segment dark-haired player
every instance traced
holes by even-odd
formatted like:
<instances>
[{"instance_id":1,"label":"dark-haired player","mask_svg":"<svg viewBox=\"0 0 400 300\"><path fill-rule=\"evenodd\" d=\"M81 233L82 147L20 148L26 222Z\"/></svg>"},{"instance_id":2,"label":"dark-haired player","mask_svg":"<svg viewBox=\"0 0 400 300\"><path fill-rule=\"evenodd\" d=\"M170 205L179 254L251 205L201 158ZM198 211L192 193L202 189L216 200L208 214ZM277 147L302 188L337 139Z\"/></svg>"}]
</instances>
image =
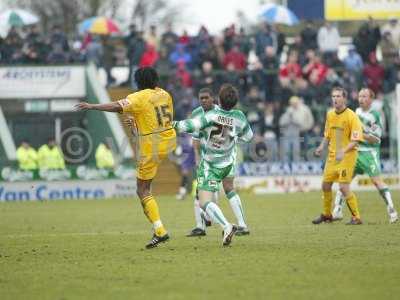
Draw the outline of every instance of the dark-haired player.
<instances>
[{"instance_id":1,"label":"dark-haired player","mask_svg":"<svg viewBox=\"0 0 400 300\"><path fill-rule=\"evenodd\" d=\"M230 173L222 182L224 190L238 223L238 229L235 235L248 235L250 232L245 222L242 204L239 196L234 189L234 185L235 167L233 167ZM214 102L214 96L212 90L209 88L202 88L199 92L199 98L200 106L192 111L192 118L203 116L207 112L219 107ZM206 213L201 209L197 193L194 200L194 211L196 226L187 236L189 237L206 236L206 226L209 221ZM193 145L195 150L197 163L199 163L208 138L206 130L192 133L193 141ZM214 198L217 198L217 191Z\"/></svg>"},{"instance_id":2,"label":"dark-haired player","mask_svg":"<svg viewBox=\"0 0 400 300\"><path fill-rule=\"evenodd\" d=\"M165 91L158 87L158 74L153 68L149 67L137 69L134 76L139 91L129 95L125 98L115 102L104 104L91 104L83 102L77 105L77 110L96 110L122 113L126 113L133 118L137 134L139 148L136 156L137 160L137 193L141 201L144 213L153 226L154 232L153 238L146 246L146 248L152 248L157 246L160 242L164 242L170 238L161 221L157 203L151 192L151 188L152 180L156 175L158 167L161 162L176 146L176 134L172 127L173 113L173 102L171 96Z\"/></svg>"},{"instance_id":3,"label":"dark-haired player","mask_svg":"<svg viewBox=\"0 0 400 300\"><path fill-rule=\"evenodd\" d=\"M219 101L220 107L211 110L204 114L194 118L174 123L174 126L178 132L185 132L192 133L202 130L206 136L201 155L201 160L197 172L197 186L199 199L201 207L214 222L220 224L223 229L223 245L226 246L230 244L233 236L237 230L237 226L228 222L221 210L216 203L212 201L213 195L219 188L220 183L230 174L235 162L235 147L238 142L249 142L254 135L245 116L241 111L233 109L239 100L238 90L229 84L224 84L219 91Z\"/></svg>"}]
</instances>

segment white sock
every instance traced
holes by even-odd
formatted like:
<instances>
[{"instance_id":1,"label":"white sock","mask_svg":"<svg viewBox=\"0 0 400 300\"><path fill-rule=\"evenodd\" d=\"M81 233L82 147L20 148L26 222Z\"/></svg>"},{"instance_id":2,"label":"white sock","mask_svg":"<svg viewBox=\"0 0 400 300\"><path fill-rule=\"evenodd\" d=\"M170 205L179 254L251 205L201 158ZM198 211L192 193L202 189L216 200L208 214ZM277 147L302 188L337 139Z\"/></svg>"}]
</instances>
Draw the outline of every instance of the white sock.
<instances>
[{"instance_id":1,"label":"white sock","mask_svg":"<svg viewBox=\"0 0 400 300\"><path fill-rule=\"evenodd\" d=\"M333 214L334 216L338 214L342 214L342 210L344 201L343 202L344 198L340 190L339 189L336 193L334 205Z\"/></svg>"},{"instance_id":2,"label":"white sock","mask_svg":"<svg viewBox=\"0 0 400 300\"><path fill-rule=\"evenodd\" d=\"M228 199L231 207L237 220L239 226L242 227L247 227L246 223L245 223L243 210L240 197L239 196L236 192L232 191L231 192L227 194Z\"/></svg>"},{"instance_id":3,"label":"white sock","mask_svg":"<svg viewBox=\"0 0 400 300\"><path fill-rule=\"evenodd\" d=\"M199 199L198 201L197 195L194 200L194 214L196 223L196 227L205 230L205 225L203 219L201 215L202 215L202 210L200 206Z\"/></svg>"},{"instance_id":4,"label":"white sock","mask_svg":"<svg viewBox=\"0 0 400 300\"><path fill-rule=\"evenodd\" d=\"M381 195L387 206L388 210L388 211L394 209L394 205L392 199L391 194L388 188L386 187L384 188L379 190L379 192Z\"/></svg>"},{"instance_id":5,"label":"white sock","mask_svg":"<svg viewBox=\"0 0 400 300\"><path fill-rule=\"evenodd\" d=\"M224 230L227 229L230 224L229 223L226 219L218 205L213 202L209 201L211 202L208 202L204 205L206 213L208 214L214 223L217 223L221 225L221 226Z\"/></svg>"}]
</instances>

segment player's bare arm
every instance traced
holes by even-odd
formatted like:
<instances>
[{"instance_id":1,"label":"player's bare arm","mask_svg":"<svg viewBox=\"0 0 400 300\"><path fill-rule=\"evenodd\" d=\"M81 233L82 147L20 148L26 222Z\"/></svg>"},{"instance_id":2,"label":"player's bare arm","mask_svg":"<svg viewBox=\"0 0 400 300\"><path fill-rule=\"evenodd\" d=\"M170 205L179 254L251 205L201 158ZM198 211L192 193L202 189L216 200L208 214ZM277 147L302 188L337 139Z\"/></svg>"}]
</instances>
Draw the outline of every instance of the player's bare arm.
<instances>
[{"instance_id":1,"label":"player's bare arm","mask_svg":"<svg viewBox=\"0 0 400 300\"><path fill-rule=\"evenodd\" d=\"M323 139L319 146L318 146L314 152L314 155L318 157L320 157L325 148L329 143L329 140L325 138L323 138Z\"/></svg>"},{"instance_id":2,"label":"player's bare arm","mask_svg":"<svg viewBox=\"0 0 400 300\"><path fill-rule=\"evenodd\" d=\"M104 104L93 104L85 102L81 102L75 105L75 110L77 111L94 110L110 112L115 112L122 113L122 109L121 105L117 102L112 102Z\"/></svg>"},{"instance_id":3,"label":"player's bare arm","mask_svg":"<svg viewBox=\"0 0 400 300\"><path fill-rule=\"evenodd\" d=\"M200 141L196 139L193 139L193 146L195 154L195 159L196 165L198 165L200 161Z\"/></svg>"},{"instance_id":4,"label":"player's bare arm","mask_svg":"<svg viewBox=\"0 0 400 300\"><path fill-rule=\"evenodd\" d=\"M380 141L381 140L377 137L371 134L365 133L363 133L363 139L368 142L372 144L379 143Z\"/></svg>"},{"instance_id":5,"label":"player's bare arm","mask_svg":"<svg viewBox=\"0 0 400 300\"><path fill-rule=\"evenodd\" d=\"M345 154L352 150L358 145L358 141L351 141L346 147L338 151L336 155L336 160L339 161L343 160Z\"/></svg>"}]
</instances>

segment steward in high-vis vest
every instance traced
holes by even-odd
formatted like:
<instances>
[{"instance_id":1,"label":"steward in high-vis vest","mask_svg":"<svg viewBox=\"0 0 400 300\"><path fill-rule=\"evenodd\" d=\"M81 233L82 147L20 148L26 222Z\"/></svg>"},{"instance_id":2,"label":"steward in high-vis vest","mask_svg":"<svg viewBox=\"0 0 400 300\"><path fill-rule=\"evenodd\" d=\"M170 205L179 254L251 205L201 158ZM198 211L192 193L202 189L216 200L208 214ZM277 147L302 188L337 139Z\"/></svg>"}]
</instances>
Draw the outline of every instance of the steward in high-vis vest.
<instances>
[{"instance_id":1,"label":"steward in high-vis vest","mask_svg":"<svg viewBox=\"0 0 400 300\"><path fill-rule=\"evenodd\" d=\"M97 168L102 169L110 169L114 168L115 164L112 152L108 144L106 143L100 143L97 148L95 153L96 163Z\"/></svg>"},{"instance_id":2,"label":"steward in high-vis vest","mask_svg":"<svg viewBox=\"0 0 400 300\"><path fill-rule=\"evenodd\" d=\"M31 147L27 141L22 141L21 145L18 148L16 153L19 166L19 169L26 171L32 171L37 169L38 167L37 161L38 159L38 155L35 149Z\"/></svg>"},{"instance_id":3,"label":"steward in high-vis vest","mask_svg":"<svg viewBox=\"0 0 400 300\"><path fill-rule=\"evenodd\" d=\"M56 170L65 169L65 164L63 154L61 150L56 143L54 139L50 139L48 143L48 144L43 145L39 148L38 153L38 165L39 169L43 169Z\"/></svg>"}]
</instances>

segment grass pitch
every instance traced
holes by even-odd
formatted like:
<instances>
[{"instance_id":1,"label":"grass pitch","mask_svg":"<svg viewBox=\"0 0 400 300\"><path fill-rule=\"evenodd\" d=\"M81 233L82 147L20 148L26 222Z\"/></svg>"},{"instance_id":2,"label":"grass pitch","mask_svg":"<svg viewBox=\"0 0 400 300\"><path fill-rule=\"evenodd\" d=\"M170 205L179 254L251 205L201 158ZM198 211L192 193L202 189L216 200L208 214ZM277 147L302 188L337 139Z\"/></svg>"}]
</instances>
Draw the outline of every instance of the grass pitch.
<instances>
[{"instance_id":1,"label":"grass pitch","mask_svg":"<svg viewBox=\"0 0 400 300\"><path fill-rule=\"evenodd\" d=\"M258 196L241 195L251 232L251 236L235 237L231 247L221 248L221 229L216 226L208 230L208 235L203 238L186 238L185 234L194 226L192 199L179 202L172 197L158 197L162 218L172 237L171 241L155 249L145 250L144 245L151 237L150 228L143 214L138 200L71 201L0 203L0 299L256 299L400 299L400 224L389 225L384 205L377 192L358 193L364 226L345 226L344 222L315 226L309 221L321 211L320 193ZM220 203L227 216L233 221L232 213L226 200L221 198ZM399 192L394 192L395 203L399 209Z\"/></svg>"}]
</instances>

